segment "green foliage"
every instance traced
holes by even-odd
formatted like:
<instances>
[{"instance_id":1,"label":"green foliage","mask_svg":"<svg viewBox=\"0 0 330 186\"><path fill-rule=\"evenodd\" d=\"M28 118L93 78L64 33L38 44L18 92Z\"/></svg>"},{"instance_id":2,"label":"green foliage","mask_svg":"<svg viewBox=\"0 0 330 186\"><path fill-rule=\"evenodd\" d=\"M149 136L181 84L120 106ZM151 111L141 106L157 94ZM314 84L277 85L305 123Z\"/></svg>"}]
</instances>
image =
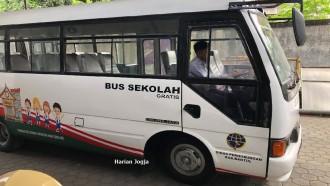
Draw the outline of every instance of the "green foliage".
<instances>
[{"instance_id":1,"label":"green foliage","mask_svg":"<svg viewBox=\"0 0 330 186\"><path fill-rule=\"evenodd\" d=\"M29 0L28 3L29 8L33 9L34 8L52 7L56 6L60 6L65 4L65 0Z\"/></svg>"},{"instance_id":2,"label":"green foliage","mask_svg":"<svg viewBox=\"0 0 330 186\"><path fill-rule=\"evenodd\" d=\"M112 0L72 0L72 4L74 5L75 4L89 4L99 2L108 2Z\"/></svg>"},{"instance_id":3,"label":"green foliage","mask_svg":"<svg viewBox=\"0 0 330 186\"><path fill-rule=\"evenodd\" d=\"M83 1L77 0L73 0L71 1L72 5L85 4Z\"/></svg>"},{"instance_id":4,"label":"green foliage","mask_svg":"<svg viewBox=\"0 0 330 186\"><path fill-rule=\"evenodd\" d=\"M304 0L304 11L303 13L306 20L325 19L330 19L330 0ZM293 6L288 4L284 4L280 6L280 8L281 10L279 14L275 16L269 16L272 18L286 18L291 17L291 10ZM298 8L299 10L300 6L297 4L295 4L294 7Z\"/></svg>"},{"instance_id":5,"label":"green foliage","mask_svg":"<svg viewBox=\"0 0 330 186\"><path fill-rule=\"evenodd\" d=\"M304 0L304 15L306 20L321 19L330 19L330 0ZM57 6L68 5L87 4L99 2L107 2L112 0L26 0L28 3L28 7L32 9L35 8L52 7ZM0 12L9 11L13 11L17 10L24 9L24 0L0 0ZM275 16L269 16L275 18L284 18L291 17L291 10L293 6L288 4L284 4L280 6L281 10L279 14ZM298 4L295 5L295 7L299 8Z\"/></svg>"},{"instance_id":6,"label":"green foliage","mask_svg":"<svg viewBox=\"0 0 330 186\"><path fill-rule=\"evenodd\" d=\"M26 0L28 3L28 7L31 9L38 8L51 7L67 5L87 4L99 2L107 2L112 0ZM0 12L11 11L19 10L24 9L24 0L0 0Z\"/></svg>"},{"instance_id":7,"label":"green foliage","mask_svg":"<svg viewBox=\"0 0 330 186\"><path fill-rule=\"evenodd\" d=\"M14 0L0 0L0 12L10 11L19 10L24 8L24 2L21 0L22 1Z\"/></svg>"}]
</instances>

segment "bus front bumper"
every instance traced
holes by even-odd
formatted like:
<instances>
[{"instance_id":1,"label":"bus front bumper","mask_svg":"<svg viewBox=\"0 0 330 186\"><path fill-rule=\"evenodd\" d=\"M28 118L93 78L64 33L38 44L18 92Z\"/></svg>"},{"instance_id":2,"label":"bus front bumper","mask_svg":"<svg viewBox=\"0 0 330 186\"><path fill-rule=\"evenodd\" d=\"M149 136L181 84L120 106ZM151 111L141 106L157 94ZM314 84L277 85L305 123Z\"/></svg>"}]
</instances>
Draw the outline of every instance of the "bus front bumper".
<instances>
[{"instance_id":1,"label":"bus front bumper","mask_svg":"<svg viewBox=\"0 0 330 186\"><path fill-rule=\"evenodd\" d=\"M266 180L271 181L285 181L289 179L296 161L298 157L299 151L302 144L302 127L300 127L299 136L298 141L295 143L291 143L287 149L285 155L281 157L275 157L277 158L271 157L269 159L268 176L267 176Z\"/></svg>"}]
</instances>

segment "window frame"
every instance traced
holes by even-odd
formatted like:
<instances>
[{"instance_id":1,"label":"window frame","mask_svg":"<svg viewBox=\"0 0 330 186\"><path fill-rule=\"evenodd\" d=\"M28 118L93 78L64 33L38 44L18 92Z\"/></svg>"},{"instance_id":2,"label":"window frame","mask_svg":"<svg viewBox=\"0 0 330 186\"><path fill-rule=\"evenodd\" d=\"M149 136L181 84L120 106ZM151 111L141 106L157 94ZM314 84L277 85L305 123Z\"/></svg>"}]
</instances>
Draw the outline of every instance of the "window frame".
<instances>
[{"instance_id":1,"label":"window frame","mask_svg":"<svg viewBox=\"0 0 330 186\"><path fill-rule=\"evenodd\" d=\"M105 18L89 20L62 21L50 23L37 23L17 25L10 25L0 26L0 29L5 29L5 56L6 72L13 73L45 74L64 75L89 76L116 77L138 78L161 79L180 79L179 73L175 76L158 75L146 74L135 74L98 73L72 72L68 72L65 70L66 66L65 62L66 46L66 39L98 39L121 38L133 38L137 39L144 38L174 38L178 41L181 40L182 36L179 31L180 27L180 14L166 14L164 15L159 15L137 16L133 18L135 19L125 17L113 18ZM29 39L21 39L9 40L9 30L14 29L42 28L43 27L59 27L60 35L59 33L59 38L43 38L33 39L33 41L38 41L59 40L60 45L59 49L60 61L60 71L56 72L32 71L32 65L30 71L10 70L10 42L17 41L29 41ZM166 33L131 35L116 36L106 37L102 36L90 37L65 37L64 29L69 25L78 24L93 24L97 23L101 24L106 23L117 23L149 21L151 20L156 21L170 20L174 20L177 24L174 28L176 33ZM176 47L177 49L180 42L176 42ZM139 63L141 60L140 56L138 57ZM137 54L140 55L139 50Z\"/></svg>"},{"instance_id":2,"label":"window frame","mask_svg":"<svg viewBox=\"0 0 330 186\"><path fill-rule=\"evenodd\" d=\"M0 69L0 72L6 72L8 69L8 67L6 63L7 54L6 53L6 29L2 28L0 28L1 31L3 31L3 39L0 39L0 44L3 44L3 56L4 54L3 59L5 60L3 66L4 64L4 69ZM0 60L2 60L1 58Z\"/></svg>"},{"instance_id":3,"label":"window frame","mask_svg":"<svg viewBox=\"0 0 330 186\"><path fill-rule=\"evenodd\" d=\"M237 32L238 36L242 39L239 40L241 41L247 56L251 65L256 77L256 79L247 79L243 80L244 82L239 81L243 81L239 79L229 78L210 78L209 75L209 69L208 72L208 77L201 78L197 77L193 77L189 76L189 65L187 65L186 70L186 74L184 74L188 77L188 81L195 80L199 81L201 79L209 80L212 79L216 79L217 82L224 83L230 82L231 83L236 83L234 82L241 83L245 84L244 83L246 81L251 81L248 83L258 84L260 77L257 73L258 70L255 64L256 63L248 46L244 39L244 36L240 28L237 24L230 24L230 25L223 22L218 22L220 23L215 23L208 25L202 26L199 24L195 26L190 26L188 27L189 31L188 36L189 40L188 45L188 49L189 49L194 46L190 46L190 44L192 40L190 40L191 36L191 31L194 29L200 29L208 27L209 33L211 29L220 28L234 28ZM210 69L210 59L208 56L207 66L208 64L207 68ZM209 37L207 41L212 41L211 34L209 34ZM209 43L208 47L208 51L210 51L211 46Z\"/></svg>"},{"instance_id":4,"label":"window frame","mask_svg":"<svg viewBox=\"0 0 330 186\"><path fill-rule=\"evenodd\" d=\"M252 45L255 45L254 41L249 43L246 38L251 36L250 30L246 29L247 25L243 25L243 23L237 20L220 19L206 22L199 22L195 20L188 20L184 23L184 27L186 30L186 47L184 63L185 63L184 68L185 73L182 78L184 83L200 96L207 101L221 112L229 117L229 115L225 113L225 111L219 107L195 88L193 84L223 85L240 86L244 86L255 87L256 92L256 96L257 108L255 112L256 116L253 123L244 122L236 121L231 118L236 124L241 125L261 127L268 128L270 127L271 109L271 104L269 84L268 85L269 80L267 75L262 65L262 63L258 64L257 61L261 61L261 57L258 51L254 51L257 47ZM250 61L252 67L255 73L256 79L243 79L245 80L238 79L212 78L206 77L208 78L189 77L189 70L191 41L191 34L192 30L197 29L207 29L207 30L215 28L229 28L235 27L237 33L241 39L243 46ZM268 114L267 118L263 118L262 116L264 112L262 109L265 99L270 102ZM208 41L211 37L210 34ZM264 96L261 99L260 96ZM263 121L267 124L262 123ZM210 48L210 44L208 47ZM209 69L209 62L208 67Z\"/></svg>"},{"instance_id":5,"label":"window frame","mask_svg":"<svg viewBox=\"0 0 330 186\"><path fill-rule=\"evenodd\" d=\"M107 36L109 35L101 36L88 36L84 37L80 36L68 36L62 35L64 42L63 56L66 52L66 41L73 39L106 39L112 40L113 39L137 39L138 42L137 47L137 57L138 63L137 61L138 66L139 74L117 73L96 73L74 72L70 72L66 71L66 66L64 69L63 74L72 75L100 76L119 77L145 78L156 79L180 79L179 67L175 76L171 76L158 74L144 74L144 57L141 51L143 47L140 45L144 44L139 40L148 39L154 39L173 38L177 40L177 41L181 40L182 36L179 31L180 26L179 25L180 19L178 15L159 15L155 16L144 16L136 17L133 22L145 21L149 21L150 19L154 20L175 20L178 22L177 29L177 33L167 33L147 34L131 35L127 35ZM75 21L74 24L87 24L85 25L91 24L91 25L99 23L114 23L129 22L133 19L123 18L110 18L112 19L98 20L93 21L87 20ZM61 26L64 27L61 32L64 32L64 28L68 26L72 25L72 23L65 23ZM177 42L176 44L177 54L178 52L178 46L180 42ZM65 57L64 55L63 60L64 67L66 65Z\"/></svg>"},{"instance_id":6,"label":"window frame","mask_svg":"<svg viewBox=\"0 0 330 186\"><path fill-rule=\"evenodd\" d=\"M27 71L23 70L12 70L11 67L10 60L11 52L10 47L11 49L11 43L15 42L28 42L29 47L30 51L30 55L33 53L32 48L32 42L37 41L43 42L44 41L58 41L61 47L61 27L59 23L39 23L37 24L31 24L17 25L13 25L3 26L5 30L5 39L6 61L7 71L5 72L20 73L43 74L61 74L61 67L60 69L60 70L55 72L49 71L33 71L32 68L32 60L27 59L30 63L31 69ZM58 28L58 37L38 38L32 38L25 39L27 38L19 39L11 39L10 36L10 31L12 30L27 29L33 29L48 28L46 27L51 27ZM60 58L59 65L61 66L61 56ZM59 57L61 54L59 50L59 52Z\"/></svg>"}]
</instances>

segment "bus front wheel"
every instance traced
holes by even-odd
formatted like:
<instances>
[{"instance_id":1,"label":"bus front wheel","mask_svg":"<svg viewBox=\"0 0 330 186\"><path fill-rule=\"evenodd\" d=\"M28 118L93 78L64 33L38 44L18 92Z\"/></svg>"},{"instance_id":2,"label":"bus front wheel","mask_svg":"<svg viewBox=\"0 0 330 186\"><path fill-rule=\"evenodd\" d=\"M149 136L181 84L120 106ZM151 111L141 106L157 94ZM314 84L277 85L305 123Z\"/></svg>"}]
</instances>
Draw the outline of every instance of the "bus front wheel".
<instances>
[{"instance_id":1,"label":"bus front wheel","mask_svg":"<svg viewBox=\"0 0 330 186\"><path fill-rule=\"evenodd\" d=\"M189 184L201 184L206 182L210 180L215 174L215 170L212 158L206 147L200 142L196 140L189 138L183 138L177 139L172 141L167 145L165 155L165 164L168 171L173 177L182 182Z\"/></svg>"},{"instance_id":2,"label":"bus front wheel","mask_svg":"<svg viewBox=\"0 0 330 186\"><path fill-rule=\"evenodd\" d=\"M2 123L0 123L0 151L6 152L10 152L16 149L20 146L22 141L21 140L14 137L9 131L6 125Z\"/></svg>"}]
</instances>

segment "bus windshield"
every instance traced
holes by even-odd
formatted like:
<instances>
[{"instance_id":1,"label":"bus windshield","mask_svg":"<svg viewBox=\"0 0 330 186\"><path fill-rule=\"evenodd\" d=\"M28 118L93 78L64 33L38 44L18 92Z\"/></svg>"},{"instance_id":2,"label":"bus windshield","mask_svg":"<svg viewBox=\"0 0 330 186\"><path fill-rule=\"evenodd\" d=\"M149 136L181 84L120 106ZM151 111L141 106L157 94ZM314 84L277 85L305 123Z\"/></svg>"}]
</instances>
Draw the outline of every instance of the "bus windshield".
<instances>
[{"instance_id":1,"label":"bus windshield","mask_svg":"<svg viewBox=\"0 0 330 186\"><path fill-rule=\"evenodd\" d=\"M268 53L271 59L272 64L275 70L281 84L284 85L288 83L292 84L291 83L292 77L292 71L285 54L277 38L268 21L266 17L253 13L251 14L250 14L255 26L261 37L264 43Z\"/></svg>"}]
</instances>

